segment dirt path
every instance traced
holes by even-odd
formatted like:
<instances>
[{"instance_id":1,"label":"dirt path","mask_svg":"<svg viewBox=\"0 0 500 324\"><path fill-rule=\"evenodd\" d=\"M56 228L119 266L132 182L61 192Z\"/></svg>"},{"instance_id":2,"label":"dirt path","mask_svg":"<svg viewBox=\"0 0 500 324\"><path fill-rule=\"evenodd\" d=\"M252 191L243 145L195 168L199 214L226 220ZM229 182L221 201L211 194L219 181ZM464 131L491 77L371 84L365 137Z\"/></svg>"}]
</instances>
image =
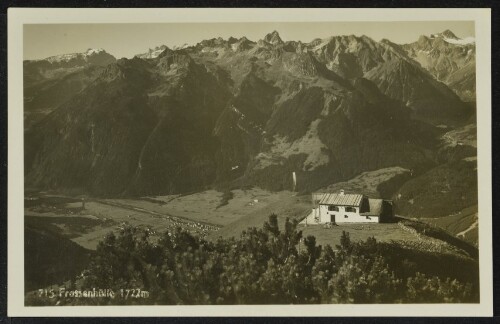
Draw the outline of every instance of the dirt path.
<instances>
[{"instance_id":1,"label":"dirt path","mask_svg":"<svg viewBox=\"0 0 500 324\"><path fill-rule=\"evenodd\" d=\"M478 219L476 219L473 224L470 225L467 229L456 234L456 236L465 236L466 233L472 230L478 226Z\"/></svg>"}]
</instances>

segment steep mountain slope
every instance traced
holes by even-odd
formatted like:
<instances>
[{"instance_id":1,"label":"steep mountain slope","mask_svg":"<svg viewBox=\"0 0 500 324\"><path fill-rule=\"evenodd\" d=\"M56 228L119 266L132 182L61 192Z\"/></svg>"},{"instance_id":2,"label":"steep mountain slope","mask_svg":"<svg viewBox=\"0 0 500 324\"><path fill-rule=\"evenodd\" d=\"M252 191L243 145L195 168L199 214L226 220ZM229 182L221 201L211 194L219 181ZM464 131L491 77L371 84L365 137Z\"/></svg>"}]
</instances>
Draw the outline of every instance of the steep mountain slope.
<instances>
[{"instance_id":1,"label":"steep mountain slope","mask_svg":"<svg viewBox=\"0 0 500 324\"><path fill-rule=\"evenodd\" d=\"M29 128L43 118L49 113L76 94L80 92L96 78L105 66L116 61L114 57L101 49L89 49L85 52L60 55L51 57L41 60L23 61L24 88L24 102L25 128Z\"/></svg>"},{"instance_id":2,"label":"steep mountain slope","mask_svg":"<svg viewBox=\"0 0 500 324\"><path fill-rule=\"evenodd\" d=\"M274 190L291 189L291 171L297 172L300 191L307 191L350 179L362 172L396 166L422 173L439 164L439 138L445 132L434 124L454 125L469 117L468 107L445 85L437 81L399 46L388 41L376 42L367 37L341 36L307 43L283 41L276 31L255 43L244 38L214 38L180 49L159 48L129 60L123 59L103 67L87 66L70 78L77 78L86 73L91 76L80 83L83 89L62 102L45 118L26 131L25 168L27 186L82 191L97 195L154 195L192 191L216 184L255 185ZM47 91L40 91L50 98L54 96Z\"/></svg>"},{"instance_id":3,"label":"steep mountain slope","mask_svg":"<svg viewBox=\"0 0 500 324\"><path fill-rule=\"evenodd\" d=\"M476 176L477 164L475 160L466 159L458 161L447 163L434 168L420 176L410 180L403 185L399 190L395 198L397 208L396 212L401 215L420 218L424 217L431 218L448 216L458 212L467 207L477 205L477 178Z\"/></svg>"},{"instance_id":4,"label":"steep mountain slope","mask_svg":"<svg viewBox=\"0 0 500 324\"><path fill-rule=\"evenodd\" d=\"M409 112L403 105L384 96L371 81L359 78L350 82L325 66L310 52L298 53L290 50L291 43L281 43L276 39L277 47L264 40L276 38L276 34L269 34L248 53L236 53L218 44L216 57L209 57L223 67L233 67L240 62L238 74L244 74L243 78L235 78L240 87L235 99L225 113L223 120L226 125L218 124L218 133L226 132L227 148L232 154L231 166L240 166L250 162L246 175L252 183L275 190L291 188L291 171L298 171L302 190L311 190L341 179L349 178L363 170L386 167L401 164L411 168L423 167L432 164L431 153L433 128L411 120ZM241 176L242 169L225 168L236 177ZM411 135L407 132L408 127L415 132ZM405 125L403 130L397 125Z\"/></svg>"},{"instance_id":5,"label":"steep mountain slope","mask_svg":"<svg viewBox=\"0 0 500 324\"><path fill-rule=\"evenodd\" d=\"M28 129L38 122L59 106L69 100L84 89L95 80L105 67L99 66L91 66L70 72L61 77L52 77L36 83L30 86L24 87L24 121L25 129Z\"/></svg>"},{"instance_id":6,"label":"steep mountain slope","mask_svg":"<svg viewBox=\"0 0 500 324\"><path fill-rule=\"evenodd\" d=\"M441 162L438 166L411 180L402 185L398 192L393 196L397 206L397 211L400 215L421 218L447 217L458 213L465 208L477 205L478 201L477 181L477 130L475 124L470 124L445 133L440 139L441 143L438 152L438 158Z\"/></svg>"},{"instance_id":7,"label":"steep mountain slope","mask_svg":"<svg viewBox=\"0 0 500 324\"><path fill-rule=\"evenodd\" d=\"M228 96L227 91L219 85L218 81L202 67L195 64L187 55L180 53L169 53L150 63L138 58L130 60L123 59L114 64L108 65L96 80L83 91L61 106L30 131L26 133L26 181L34 186L67 189L71 188L103 195L110 194L150 194L154 193L187 191L212 183L216 172L213 162L216 142L210 139L213 125Z\"/></svg>"},{"instance_id":8,"label":"steep mountain slope","mask_svg":"<svg viewBox=\"0 0 500 324\"><path fill-rule=\"evenodd\" d=\"M444 32L427 36L422 35L416 42L404 45L403 47L410 57L421 64L422 67L426 69L439 80L445 83L459 95L463 100L470 101L475 101L475 43L473 38L460 39L450 31L446 30Z\"/></svg>"}]
</instances>

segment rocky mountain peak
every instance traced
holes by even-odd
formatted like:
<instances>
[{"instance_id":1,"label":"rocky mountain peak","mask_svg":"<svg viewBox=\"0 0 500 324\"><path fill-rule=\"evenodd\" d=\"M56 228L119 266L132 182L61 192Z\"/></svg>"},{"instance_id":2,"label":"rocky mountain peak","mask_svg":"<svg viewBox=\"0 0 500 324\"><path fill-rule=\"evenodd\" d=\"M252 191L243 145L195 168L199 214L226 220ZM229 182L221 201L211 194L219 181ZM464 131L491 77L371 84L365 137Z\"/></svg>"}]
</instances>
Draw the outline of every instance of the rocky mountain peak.
<instances>
[{"instance_id":1,"label":"rocky mountain peak","mask_svg":"<svg viewBox=\"0 0 500 324\"><path fill-rule=\"evenodd\" d=\"M283 42L279 34L275 29L274 31L268 34L264 37L264 41L265 41L274 45L281 44L283 44Z\"/></svg>"},{"instance_id":2,"label":"rocky mountain peak","mask_svg":"<svg viewBox=\"0 0 500 324\"><path fill-rule=\"evenodd\" d=\"M461 46L472 45L476 42L475 41L474 37L470 37L460 38L456 36L453 32L449 30L446 30L441 33L437 34L433 34L429 37L435 42L439 44L448 44Z\"/></svg>"},{"instance_id":3,"label":"rocky mountain peak","mask_svg":"<svg viewBox=\"0 0 500 324\"><path fill-rule=\"evenodd\" d=\"M233 51L243 51L248 50L253 47L254 43L249 40L245 37L240 38L240 39L233 43L230 43L231 47Z\"/></svg>"},{"instance_id":4,"label":"rocky mountain peak","mask_svg":"<svg viewBox=\"0 0 500 324\"><path fill-rule=\"evenodd\" d=\"M232 37L229 37L227 41L229 43L227 44L232 44L237 42L238 40L237 38L230 36Z\"/></svg>"},{"instance_id":5,"label":"rocky mountain peak","mask_svg":"<svg viewBox=\"0 0 500 324\"><path fill-rule=\"evenodd\" d=\"M475 96L475 41L474 37L459 38L451 30L446 30L440 33L427 36L422 35L416 42L404 45L402 47L412 59L418 62L422 67L428 71L438 80L445 83L464 100L471 101Z\"/></svg>"},{"instance_id":6,"label":"rocky mountain peak","mask_svg":"<svg viewBox=\"0 0 500 324\"><path fill-rule=\"evenodd\" d=\"M439 35L446 38L453 39L460 39L450 30L448 29L446 30L441 33L437 35Z\"/></svg>"},{"instance_id":7,"label":"rocky mountain peak","mask_svg":"<svg viewBox=\"0 0 500 324\"><path fill-rule=\"evenodd\" d=\"M430 46L431 45L431 41L430 38L424 35L421 35L418 39L417 44L422 47Z\"/></svg>"},{"instance_id":8,"label":"rocky mountain peak","mask_svg":"<svg viewBox=\"0 0 500 324\"><path fill-rule=\"evenodd\" d=\"M135 55L135 57L141 58L144 59L150 59L158 57L164 51L170 49L165 45L156 46L156 47L152 49L151 48L145 53Z\"/></svg>"}]
</instances>

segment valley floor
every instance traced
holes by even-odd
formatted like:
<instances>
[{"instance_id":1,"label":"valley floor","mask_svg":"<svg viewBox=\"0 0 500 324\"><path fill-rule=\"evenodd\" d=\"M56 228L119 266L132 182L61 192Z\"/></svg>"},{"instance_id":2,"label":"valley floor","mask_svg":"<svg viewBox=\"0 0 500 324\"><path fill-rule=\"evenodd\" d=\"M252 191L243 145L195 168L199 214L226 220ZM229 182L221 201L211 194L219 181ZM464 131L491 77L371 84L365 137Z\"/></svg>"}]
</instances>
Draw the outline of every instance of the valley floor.
<instances>
[{"instance_id":1,"label":"valley floor","mask_svg":"<svg viewBox=\"0 0 500 324\"><path fill-rule=\"evenodd\" d=\"M61 235L87 249L94 250L107 233L119 230L127 225L145 228L153 238L157 238L165 231L179 226L208 239L238 237L242 231L250 227L261 227L271 214L275 213L281 226L287 218L301 220L311 211L310 195L298 195L288 191L272 192L256 188L247 190L232 190L233 198L228 200L223 205L223 193L212 190L186 195L147 197L136 199L91 199L86 202L83 210L81 201L72 198L44 195L27 200L25 211L26 225L35 228L42 228ZM303 232L303 237L313 234L320 245L337 245L343 230L349 232L353 241L361 241L373 236L379 241L421 241L419 236L404 230L397 222L388 224L344 224L327 228L320 225L298 226ZM465 236L473 235L476 230L473 219L477 219L477 209L468 209L456 215L435 219L420 219L425 223L445 229L452 235L457 235L460 231Z\"/></svg>"},{"instance_id":2,"label":"valley floor","mask_svg":"<svg viewBox=\"0 0 500 324\"><path fill-rule=\"evenodd\" d=\"M147 229L152 237L156 237L167 230L179 226L199 235L205 237L210 234L215 237L214 231L218 233L223 226L228 228L220 232L224 236L242 230L250 226L261 226L271 212L280 213L280 216L300 217L310 209L308 198L302 197L295 199L293 193L286 191L275 193L256 188L248 190L233 190L233 197L225 205L221 205L224 194L217 191L211 190L184 196L172 196L150 197L138 199L89 199L82 209L82 203L79 199L50 195L35 196L28 198L25 208L26 226L48 229L69 239L85 248L93 250L106 234L113 231L118 231L126 225L130 225ZM299 208L290 202L297 200Z\"/></svg>"}]
</instances>

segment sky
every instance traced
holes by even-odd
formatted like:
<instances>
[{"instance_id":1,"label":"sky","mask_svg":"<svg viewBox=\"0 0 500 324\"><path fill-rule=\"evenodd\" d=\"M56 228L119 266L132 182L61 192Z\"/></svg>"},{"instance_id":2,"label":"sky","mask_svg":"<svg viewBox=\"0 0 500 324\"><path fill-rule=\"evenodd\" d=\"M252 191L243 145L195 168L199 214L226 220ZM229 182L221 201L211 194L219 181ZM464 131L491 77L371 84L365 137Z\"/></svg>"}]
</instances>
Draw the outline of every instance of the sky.
<instances>
[{"instance_id":1,"label":"sky","mask_svg":"<svg viewBox=\"0 0 500 324\"><path fill-rule=\"evenodd\" d=\"M377 41L386 38L396 43L403 44L416 41L420 35L428 35L441 32L448 29L461 38L474 36L474 21L434 21L412 22L315 22L265 23L181 23L127 24L48 24L24 25L23 52L24 59L42 59L50 56L69 53L83 52L90 48L101 48L118 58L131 58L135 55L146 52L150 48L162 45L172 46L186 44L193 45L205 39L221 37L226 39L232 36L238 38L244 36L253 41L257 41L274 30L278 31L284 41L292 40L305 42L309 42L314 39L340 35L366 35Z\"/></svg>"}]
</instances>

